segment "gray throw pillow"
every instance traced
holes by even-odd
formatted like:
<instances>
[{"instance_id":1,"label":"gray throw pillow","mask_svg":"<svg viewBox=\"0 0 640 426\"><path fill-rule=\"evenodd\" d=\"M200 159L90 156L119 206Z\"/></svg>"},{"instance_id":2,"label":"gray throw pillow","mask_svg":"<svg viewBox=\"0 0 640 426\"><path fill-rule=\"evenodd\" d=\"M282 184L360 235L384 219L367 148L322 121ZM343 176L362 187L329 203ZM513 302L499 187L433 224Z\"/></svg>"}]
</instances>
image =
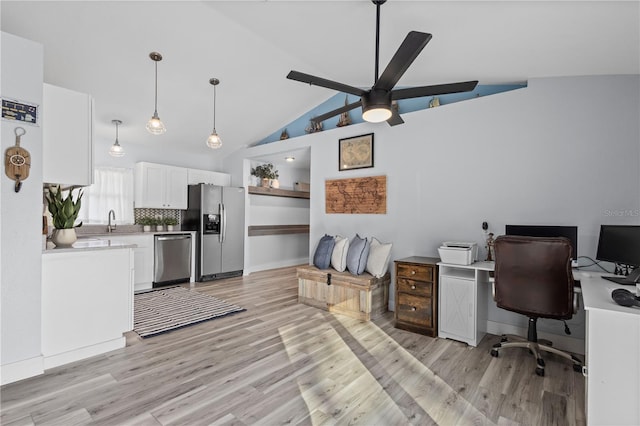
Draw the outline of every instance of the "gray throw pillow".
<instances>
[{"instance_id":1,"label":"gray throw pillow","mask_svg":"<svg viewBox=\"0 0 640 426\"><path fill-rule=\"evenodd\" d=\"M320 239L314 255L314 259L313 263L317 268L321 269L325 269L329 268L332 254L335 242L334 237L326 234Z\"/></svg>"},{"instance_id":2,"label":"gray throw pillow","mask_svg":"<svg viewBox=\"0 0 640 426\"><path fill-rule=\"evenodd\" d=\"M363 273L366 267L370 248L370 244L367 239L363 239L357 234L350 243L347 255L347 268L349 272L355 275L359 275Z\"/></svg>"}]
</instances>

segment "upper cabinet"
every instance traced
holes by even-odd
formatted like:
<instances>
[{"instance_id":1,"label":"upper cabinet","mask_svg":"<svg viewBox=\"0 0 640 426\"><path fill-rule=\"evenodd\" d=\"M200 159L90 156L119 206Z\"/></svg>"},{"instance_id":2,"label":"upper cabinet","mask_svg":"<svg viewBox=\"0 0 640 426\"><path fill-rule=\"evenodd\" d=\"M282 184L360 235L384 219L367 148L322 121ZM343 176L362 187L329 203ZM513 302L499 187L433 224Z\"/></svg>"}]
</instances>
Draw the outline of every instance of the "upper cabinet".
<instances>
[{"instance_id":1,"label":"upper cabinet","mask_svg":"<svg viewBox=\"0 0 640 426\"><path fill-rule=\"evenodd\" d=\"M156 208L187 209L188 180L188 173L186 168L163 165L144 162L136 163L135 176L135 208Z\"/></svg>"},{"instance_id":2,"label":"upper cabinet","mask_svg":"<svg viewBox=\"0 0 640 426\"><path fill-rule=\"evenodd\" d=\"M93 99L89 95L44 83L43 88L42 129L43 139L43 182L52 184L89 186L93 183Z\"/></svg>"},{"instance_id":3,"label":"upper cabinet","mask_svg":"<svg viewBox=\"0 0 640 426\"><path fill-rule=\"evenodd\" d=\"M211 184L221 186L231 186L231 178L230 174L211 171L194 169L188 169L188 184L190 185L201 184L199 183Z\"/></svg>"}]
</instances>

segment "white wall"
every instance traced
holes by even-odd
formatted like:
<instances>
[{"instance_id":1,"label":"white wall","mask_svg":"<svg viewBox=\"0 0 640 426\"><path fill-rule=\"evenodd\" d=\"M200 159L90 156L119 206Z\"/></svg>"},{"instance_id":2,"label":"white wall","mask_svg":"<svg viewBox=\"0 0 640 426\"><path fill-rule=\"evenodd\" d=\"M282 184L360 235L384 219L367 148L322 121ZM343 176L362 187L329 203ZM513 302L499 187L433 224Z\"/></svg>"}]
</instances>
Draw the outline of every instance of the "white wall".
<instances>
[{"instance_id":1,"label":"white wall","mask_svg":"<svg viewBox=\"0 0 640 426\"><path fill-rule=\"evenodd\" d=\"M579 254L594 258L600 224L640 224L638 215L612 216L606 212L617 210L637 211L640 207L640 76L570 77L531 80L527 88L402 115L406 123L392 128L385 124L358 124L248 149L231 157L229 165L239 157L274 152L291 147L311 146L310 256L322 234L362 235L393 243L392 260L412 255L437 256L437 247L445 240L476 241L482 248L480 256L486 255L481 224L485 220L496 235L504 234L504 224L578 225L579 229ZM324 194L325 179L387 175L387 215L325 215ZM374 132L375 168L337 172L339 138ZM524 317L498 309L488 300L490 321L524 325ZM540 330L562 335L562 324L556 321L541 321ZM579 338L584 336L584 319L582 314L573 318L573 335Z\"/></svg>"},{"instance_id":2,"label":"white wall","mask_svg":"<svg viewBox=\"0 0 640 426\"><path fill-rule=\"evenodd\" d=\"M27 130L21 141L21 146L31 153L31 166L29 176L23 183L21 191L14 193L14 182L2 172L0 188L0 242L1 322L1 382L6 383L42 373L41 344L41 274L42 228L42 127L2 120L1 125L1 148L3 152L15 143L14 128L19 126ZM43 47L39 44L2 32L1 36L1 96L42 106L43 58Z\"/></svg>"}]
</instances>

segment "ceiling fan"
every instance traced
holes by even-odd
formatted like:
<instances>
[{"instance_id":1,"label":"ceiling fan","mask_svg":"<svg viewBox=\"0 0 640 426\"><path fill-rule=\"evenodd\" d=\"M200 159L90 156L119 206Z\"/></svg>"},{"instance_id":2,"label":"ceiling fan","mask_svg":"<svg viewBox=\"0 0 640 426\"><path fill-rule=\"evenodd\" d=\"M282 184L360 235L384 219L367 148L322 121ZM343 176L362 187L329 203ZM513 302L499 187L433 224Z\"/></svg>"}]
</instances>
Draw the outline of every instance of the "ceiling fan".
<instances>
[{"instance_id":1,"label":"ceiling fan","mask_svg":"<svg viewBox=\"0 0 640 426\"><path fill-rule=\"evenodd\" d=\"M391 107L392 101L397 100L471 91L476 87L478 81L472 81L398 89L393 89L396 84L412 63L431 39L432 34L413 31L409 32L382 74L379 77L379 44L380 22L380 7L387 0L371 0L376 6L376 37L375 60L375 78L374 85L368 90L363 89L292 70L287 76L288 79L332 89L361 97L357 101L315 117L310 120L316 124L337 115L361 106L364 120L375 123L385 121L392 126L404 123L397 110Z\"/></svg>"}]
</instances>

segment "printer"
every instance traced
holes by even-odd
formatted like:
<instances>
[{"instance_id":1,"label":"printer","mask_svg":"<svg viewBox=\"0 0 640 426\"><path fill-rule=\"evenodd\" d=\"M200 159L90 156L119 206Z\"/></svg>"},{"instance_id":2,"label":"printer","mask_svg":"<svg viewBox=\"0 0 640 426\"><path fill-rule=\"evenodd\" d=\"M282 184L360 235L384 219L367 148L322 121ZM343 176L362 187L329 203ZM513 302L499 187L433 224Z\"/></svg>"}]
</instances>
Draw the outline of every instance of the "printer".
<instances>
[{"instance_id":1,"label":"printer","mask_svg":"<svg viewBox=\"0 0 640 426\"><path fill-rule=\"evenodd\" d=\"M442 262L445 263L461 265L469 265L473 263L477 260L477 252L478 250L477 243L473 242L460 242L448 241L442 243L438 250Z\"/></svg>"}]
</instances>

